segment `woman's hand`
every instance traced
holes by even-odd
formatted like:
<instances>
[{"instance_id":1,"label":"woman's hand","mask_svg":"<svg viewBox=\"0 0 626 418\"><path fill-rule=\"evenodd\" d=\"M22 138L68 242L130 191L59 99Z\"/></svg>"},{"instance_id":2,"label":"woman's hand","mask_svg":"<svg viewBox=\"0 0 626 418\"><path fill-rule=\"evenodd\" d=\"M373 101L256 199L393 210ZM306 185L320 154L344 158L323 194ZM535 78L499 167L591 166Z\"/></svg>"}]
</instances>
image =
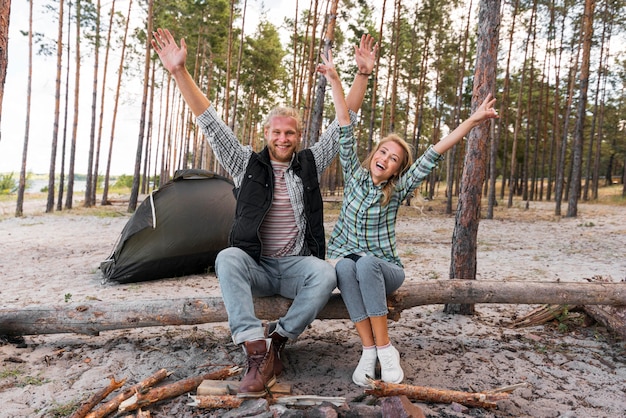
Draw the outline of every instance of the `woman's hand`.
<instances>
[{"instance_id":1,"label":"woman's hand","mask_svg":"<svg viewBox=\"0 0 626 418\"><path fill-rule=\"evenodd\" d=\"M326 57L323 53L319 54L324 64L318 64L317 68L317 72L325 76L329 83L331 84L335 82L340 82L338 74L334 63L332 54L332 50L329 50Z\"/></svg>"},{"instance_id":2,"label":"woman's hand","mask_svg":"<svg viewBox=\"0 0 626 418\"><path fill-rule=\"evenodd\" d=\"M494 107L493 107L496 101L492 96L490 92L484 100L470 117L470 118L475 125L485 120L495 118L499 118L498 114Z\"/></svg>"}]
</instances>

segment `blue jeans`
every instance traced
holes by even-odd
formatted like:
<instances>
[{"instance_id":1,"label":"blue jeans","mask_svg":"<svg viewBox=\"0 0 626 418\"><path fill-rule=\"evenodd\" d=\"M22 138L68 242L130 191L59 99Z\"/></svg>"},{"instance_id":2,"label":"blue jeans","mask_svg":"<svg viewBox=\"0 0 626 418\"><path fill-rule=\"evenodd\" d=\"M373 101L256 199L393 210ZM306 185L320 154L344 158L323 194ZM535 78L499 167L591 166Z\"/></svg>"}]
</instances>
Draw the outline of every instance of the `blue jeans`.
<instances>
[{"instance_id":1,"label":"blue jeans","mask_svg":"<svg viewBox=\"0 0 626 418\"><path fill-rule=\"evenodd\" d=\"M355 323L371 317L383 316L388 314L386 296L399 289L405 278L404 270L400 266L373 256L363 256L356 261L344 257L336 263L336 268L338 287L351 319Z\"/></svg>"},{"instance_id":2,"label":"blue jeans","mask_svg":"<svg viewBox=\"0 0 626 418\"><path fill-rule=\"evenodd\" d=\"M262 257L259 264L240 248L230 247L221 251L216 258L215 269L220 284L223 300L227 311L230 330L234 344L265 338L265 331L261 321L254 314L253 297L280 295L294 300L285 316L279 319L276 330L282 335L291 339L297 338L316 317L326 304L336 286L336 276L334 267L325 261L313 256L290 256L278 258Z\"/></svg>"}]
</instances>

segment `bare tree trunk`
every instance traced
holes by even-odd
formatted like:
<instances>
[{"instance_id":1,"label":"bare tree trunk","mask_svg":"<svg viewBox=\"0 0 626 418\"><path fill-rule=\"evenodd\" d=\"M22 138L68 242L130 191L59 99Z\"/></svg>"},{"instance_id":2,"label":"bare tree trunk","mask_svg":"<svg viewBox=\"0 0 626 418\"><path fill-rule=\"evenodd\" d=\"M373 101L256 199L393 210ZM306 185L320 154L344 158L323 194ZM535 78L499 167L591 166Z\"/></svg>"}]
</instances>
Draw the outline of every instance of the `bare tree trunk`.
<instances>
[{"instance_id":1,"label":"bare tree trunk","mask_svg":"<svg viewBox=\"0 0 626 418\"><path fill-rule=\"evenodd\" d=\"M71 209L73 206L73 196L75 168L76 148L78 128L80 89L80 69L81 65L80 60L80 48L81 12L81 0L77 0L75 4L76 10L76 41L75 60L76 64L75 73L74 100L74 108L72 130L72 138L70 148L70 154L68 174L68 186L65 204L65 209Z\"/></svg>"},{"instance_id":2,"label":"bare tree trunk","mask_svg":"<svg viewBox=\"0 0 626 418\"><path fill-rule=\"evenodd\" d=\"M57 148L60 106L61 73L62 63L62 53L63 43L62 39L63 33L63 18L64 0L60 0L59 7L59 19L57 39L57 72L55 82L55 99L54 122L52 136L51 154L48 178L48 189L46 209L46 213L52 212L54 208L55 168Z\"/></svg>"},{"instance_id":3,"label":"bare tree trunk","mask_svg":"<svg viewBox=\"0 0 626 418\"><path fill-rule=\"evenodd\" d=\"M244 33L245 21L247 9L247 0L244 0L244 3L242 16L241 31L239 43L238 58L237 63L235 87L233 106L233 112L231 120L230 125L231 130L236 133L235 128L236 121L238 108L239 90L240 81L241 77L241 68L244 45L244 39L245 41ZM295 91L296 93L295 86L293 90L292 100L295 100ZM295 84L295 71L292 79ZM294 53L294 64L295 62L296 56ZM294 45L297 41L294 37ZM292 106L295 107L295 103L292 103ZM296 3L296 11L297 9L297 1ZM296 12L296 20L297 18L297 10Z\"/></svg>"},{"instance_id":4,"label":"bare tree trunk","mask_svg":"<svg viewBox=\"0 0 626 418\"><path fill-rule=\"evenodd\" d=\"M92 200L95 205L96 199L96 194L98 183L99 164L100 156L101 143L103 124L104 108L106 92L106 86L108 67L108 60L111 47L111 38L113 23L113 18L115 14L115 4L116 0L112 0L108 30L107 37L103 70L103 75L100 106L99 121L96 149L94 168L94 174L92 190Z\"/></svg>"},{"instance_id":5,"label":"bare tree trunk","mask_svg":"<svg viewBox=\"0 0 626 418\"><path fill-rule=\"evenodd\" d=\"M0 121L1 123L2 108L4 89L6 78L8 62L8 39L11 5L11 0L0 0ZM1 139L1 130L0 132L0 141Z\"/></svg>"},{"instance_id":6,"label":"bare tree trunk","mask_svg":"<svg viewBox=\"0 0 626 418\"><path fill-rule=\"evenodd\" d=\"M531 34L529 29L527 39L525 43L524 58L517 97L516 109L515 125L513 133L513 137L510 168L509 187L509 191L507 207L511 208L513 204L513 197L516 191L517 177L516 171L517 167L517 156L518 138L521 127L522 117L522 108L523 110L522 102L523 88L525 84L526 74L526 67L528 59L528 55L529 41Z\"/></svg>"},{"instance_id":7,"label":"bare tree trunk","mask_svg":"<svg viewBox=\"0 0 626 418\"><path fill-rule=\"evenodd\" d=\"M59 175L59 186L56 210L61 212L63 208L64 189L65 181L65 164L66 150L69 101L69 81L71 66L71 2L68 5L67 32L67 39L66 43L67 47L67 60L66 69L65 86L64 109L63 131L61 151L61 157Z\"/></svg>"},{"instance_id":8,"label":"bare tree trunk","mask_svg":"<svg viewBox=\"0 0 626 418\"><path fill-rule=\"evenodd\" d=\"M369 133L367 149L368 154L373 148L373 139L375 128L376 110L377 106L376 105L378 85L381 52L378 52L376 59L376 63L374 69L374 73L371 100L371 105L370 107L371 111L369 125ZM384 0L381 9L381 17L378 37L379 41L383 39L383 33L386 4L386 0Z\"/></svg>"},{"instance_id":9,"label":"bare tree trunk","mask_svg":"<svg viewBox=\"0 0 626 418\"><path fill-rule=\"evenodd\" d=\"M450 270L450 278L476 279L476 259L477 237L481 205L481 191L486 172L485 168L489 157L488 150L490 127L491 123L483 123L470 131L464 166L461 190L458 203L453 236L452 259ZM496 87L495 78L497 63L498 42L500 22L500 0L481 0L479 8L476 68L475 67L472 112L484 100L487 95L494 92ZM443 310L447 313L474 314L474 306L470 304L446 304Z\"/></svg>"},{"instance_id":10,"label":"bare tree trunk","mask_svg":"<svg viewBox=\"0 0 626 418\"><path fill-rule=\"evenodd\" d=\"M591 50L593 38L593 16L595 5L595 0L585 0L585 8L583 20L583 51L580 80L580 90L576 123L573 141L573 153L572 172L568 205L567 217L576 217L581 186L583 140L588 92Z\"/></svg>"},{"instance_id":11,"label":"bare tree trunk","mask_svg":"<svg viewBox=\"0 0 626 418\"><path fill-rule=\"evenodd\" d=\"M93 181L94 172L93 171L93 166L95 147L97 98L98 86L99 56L100 44L100 23L101 1L97 0L96 7L95 35L94 54L94 66L93 83L91 115L91 125L88 158L86 185L85 192L84 207L91 207L95 205L95 199L92 190L94 186Z\"/></svg>"},{"instance_id":12,"label":"bare tree trunk","mask_svg":"<svg viewBox=\"0 0 626 418\"><path fill-rule=\"evenodd\" d=\"M318 78L314 104L309 133L308 146L315 144L318 140L321 129L323 115L326 84L326 79L323 75L319 75ZM338 0L332 0L329 13L327 15L326 30L323 42L323 53L326 55L331 48L334 41L334 33L335 29L338 4Z\"/></svg>"},{"instance_id":13,"label":"bare tree trunk","mask_svg":"<svg viewBox=\"0 0 626 418\"><path fill-rule=\"evenodd\" d=\"M28 149L30 122L31 101L32 81L32 67L33 45L33 1L29 1L29 14L28 53L28 67L27 90L26 94L27 101L26 114L25 131L22 157L20 174L17 197L15 217L21 217L23 214L23 204L26 185L26 168Z\"/></svg>"},{"instance_id":14,"label":"bare tree trunk","mask_svg":"<svg viewBox=\"0 0 626 418\"><path fill-rule=\"evenodd\" d=\"M128 212L134 212L137 205L141 173L140 171L141 167L142 147L144 139L146 120L146 115L148 91L148 83L150 71L151 39L148 35L146 42L146 53L144 71L144 78L139 131L138 138L132 189L128 208ZM147 33L152 34L153 14L153 0L149 0L148 7L148 24Z\"/></svg>"},{"instance_id":15,"label":"bare tree trunk","mask_svg":"<svg viewBox=\"0 0 626 418\"><path fill-rule=\"evenodd\" d=\"M566 106L562 112L563 128L561 135L559 154L557 157L557 172L555 188L555 216L561 216L561 208L563 197L563 192L565 185L565 170L568 138L569 134L569 125L574 94L575 82L581 48L580 45L577 49L576 55L572 53L568 78L568 90ZM577 35L573 35L572 44L576 43L574 37ZM572 45L572 48L576 47Z\"/></svg>"},{"instance_id":16,"label":"bare tree trunk","mask_svg":"<svg viewBox=\"0 0 626 418\"><path fill-rule=\"evenodd\" d=\"M103 193L101 203L101 205L108 205L108 192L109 186L111 161L115 135L115 130L121 83L123 74L126 43L132 7L132 0L129 1L128 12L126 18L122 47L118 69L118 77L116 89L112 119L111 131L109 143L108 155L103 188Z\"/></svg>"},{"instance_id":17,"label":"bare tree trunk","mask_svg":"<svg viewBox=\"0 0 626 418\"><path fill-rule=\"evenodd\" d=\"M0 335L28 335L62 333L76 333L96 335L103 331L144 327L190 325L227 321L227 316L221 296L214 297L119 301L94 301L48 306L37 305L14 308L0 308ZM621 307L626 304L626 282L546 282L489 280L429 280L406 284L388 298L389 319L398 321L403 311L418 306L447 303L540 304L569 305L607 305ZM275 320L284 315L294 301L278 296L254 298L255 310L260 319ZM321 319L348 319L349 315L339 293L335 293L316 318Z\"/></svg>"}]
</instances>

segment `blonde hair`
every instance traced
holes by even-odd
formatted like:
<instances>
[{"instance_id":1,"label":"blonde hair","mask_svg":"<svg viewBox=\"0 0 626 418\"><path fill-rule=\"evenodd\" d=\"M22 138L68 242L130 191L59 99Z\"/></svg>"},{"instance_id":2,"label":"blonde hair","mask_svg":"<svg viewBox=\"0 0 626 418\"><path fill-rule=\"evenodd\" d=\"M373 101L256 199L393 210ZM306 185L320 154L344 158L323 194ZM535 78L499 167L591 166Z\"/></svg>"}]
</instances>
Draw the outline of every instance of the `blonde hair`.
<instances>
[{"instance_id":1,"label":"blonde hair","mask_svg":"<svg viewBox=\"0 0 626 418\"><path fill-rule=\"evenodd\" d=\"M383 206L388 204L392 197L395 185L399 177L409 169L413 162L412 150L410 145L401 137L395 133L391 133L379 141L375 149L370 152L363 162L362 165L365 169L369 171L372 158L382 145L389 142L393 142L400 146L404 152L403 153L401 164L398 172L393 174L382 188L383 198L381 203Z\"/></svg>"},{"instance_id":2,"label":"blonde hair","mask_svg":"<svg viewBox=\"0 0 626 418\"><path fill-rule=\"evenodd\" d=\"M298 133L301 133L303 128L303 122L299 111L291 107L287 107L277 106L271 110L265 119L263 125L264 129L269 128L270 124L273 117L289 117L293 118L296 122L296 128Z\"/></svg>"}]
</instances>

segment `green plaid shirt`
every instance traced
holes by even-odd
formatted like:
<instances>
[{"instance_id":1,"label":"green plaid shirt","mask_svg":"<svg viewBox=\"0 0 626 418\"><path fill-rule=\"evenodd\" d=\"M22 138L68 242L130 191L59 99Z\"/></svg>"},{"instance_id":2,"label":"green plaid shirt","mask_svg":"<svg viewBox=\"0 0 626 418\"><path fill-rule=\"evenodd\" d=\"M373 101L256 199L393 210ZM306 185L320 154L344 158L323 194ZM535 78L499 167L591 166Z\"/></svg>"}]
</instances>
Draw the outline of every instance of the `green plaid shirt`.
<instances>
[{"instance_id":1,"label":"green plaid shirt","mask_svg":"<svg viewBox=\"0 0 626 418\"><path fill-rule=\"evenodd\" d=\"M384 206L380 203L383 196L382 185L374 186L369 170L363 167L357 157L355 141L353 135L352 125L340 127L339 138L339 155L344 177L344 193L343 202L339 217L331 234L328 246L328 258L340 258L350 254L366 253L388 261L403 267L396 248L395 226L398 208L407 195L417 188L443 157L430 146L397 181L394 192L388 204Z\"/></svg>"}]
</instances>

